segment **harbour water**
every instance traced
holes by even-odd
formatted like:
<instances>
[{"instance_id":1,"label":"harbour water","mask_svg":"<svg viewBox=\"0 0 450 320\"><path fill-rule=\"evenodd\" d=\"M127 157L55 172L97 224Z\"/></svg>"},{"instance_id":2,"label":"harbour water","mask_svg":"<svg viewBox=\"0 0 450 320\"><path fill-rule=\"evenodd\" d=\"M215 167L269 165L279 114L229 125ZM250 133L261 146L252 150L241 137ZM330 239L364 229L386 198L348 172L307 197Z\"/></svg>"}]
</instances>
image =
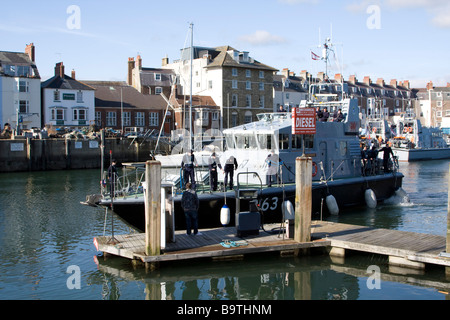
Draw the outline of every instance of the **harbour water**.
<instances>
[{"instance_id":1,"label":"harbour water","mask_svg":"<svg viewBox=\"0 0 450 320\"><path fill-rule=\"evenodd\" d=\"M111 216L107 217L105 226L105 210L80 205L86 194L98 193L100 176L99 170L73 170L65 171L0 174L0 299L25 300L205 300L355 300L445 300L450 287L450 280L446 280L443 268L431 267L423 274L404 274L388 267L386 258L373 255L351 255L345 258L345 264L331 260L327 255L316 255L298 258L274 256L251 256L239 261L216 262L202 261L167 265L153 273L147 273L144 268L134 268L128 260L116 258L104 260L95 249L92 237L100 235L111 233ZM446 236L448 174L450 160L401 164L401 171L405 174L404 187L411 202L386 204L372 210L361 208L328 219L339 222L441 235ZM381 272L379 286L374 288L369 270L371 266L377 266ZM116 218L114 222L114 233L131 233L131 229Z\"/></svg>"}]
</instances>

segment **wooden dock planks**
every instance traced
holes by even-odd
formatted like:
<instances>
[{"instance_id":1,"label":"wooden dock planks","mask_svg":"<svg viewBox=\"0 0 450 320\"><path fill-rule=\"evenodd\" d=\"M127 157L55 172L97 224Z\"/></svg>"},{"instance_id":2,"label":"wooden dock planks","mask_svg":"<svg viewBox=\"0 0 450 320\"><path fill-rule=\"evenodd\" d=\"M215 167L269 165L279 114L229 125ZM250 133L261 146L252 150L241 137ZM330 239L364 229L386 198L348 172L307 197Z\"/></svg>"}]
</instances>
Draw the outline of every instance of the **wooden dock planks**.
<instances>
[{"instance_id":1,"label":"wooden dock planks","mask_svg":"<svg viewBox=\"0 0 450 320\"><path fill-rule=\"evenodd\" d=\"M445 252L446 248L446 238L442 236L387 229L378 229L367 227L341 224L323 221L314 221L312 225L313 233L314 238L325 238L331 241L331 246L335 247L378 254L398 257L407 259L411 261L435 264L446 266L450 266L450 260L439 256L440 252Z\"/></svg>"},{"instance_id":2,"label":"wooden dock planks","mask_svg":"<svg viewBox=\"0 0 450 320\"><path fill-rule=\"evenodd\" d=\"M333 247L404 258L409 260L446 266L450 266L450 259L438 256L441 252L445 252L446 244L446 238L441 236L386 229L377 229L368 227L336 223L324 221L312 221L311 235L315 241L299 243L277 232L268 232L261 230L259 235L244 237L247 245L229 248L224 248L220 243L225 240L232 241L243 240L235 235L235 227L230 227L201 230L202 235L186 235L184 231L176 231L176 242L167 244L161 255L153 256L145 256L145 234L141 233L126 235L116 235L115 237L119 242L115 244L108 243L109 237L98 237L94 240L97 250L131 259L139 259L145 262L172 261L178 260L221 257L279 251L285 251L318 247ZM274 230L281 225L264 226L266 230Z\"/></svg>"}]
</instances>

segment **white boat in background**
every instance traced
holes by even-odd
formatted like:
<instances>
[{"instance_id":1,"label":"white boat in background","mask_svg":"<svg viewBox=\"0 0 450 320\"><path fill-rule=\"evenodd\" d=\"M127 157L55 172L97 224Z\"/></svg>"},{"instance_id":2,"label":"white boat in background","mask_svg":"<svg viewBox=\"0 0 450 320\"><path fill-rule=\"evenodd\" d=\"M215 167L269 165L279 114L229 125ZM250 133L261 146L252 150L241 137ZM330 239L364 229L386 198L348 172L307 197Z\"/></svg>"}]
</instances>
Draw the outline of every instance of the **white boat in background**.
<instances>
[{"instance_id":1,"label":"white boat in background","mask_svg":"<svg viewBox=\"0 0 450 320\"><path fill-rule=\"evenodd\" d=\"M398 161L406 162L413 161L427 160L450 159L450 148L444 139L442 130L439 128L422 126L420 120L415 117L414 114L405 114L395 122L395 136L390 139L394 153L398 156Z\"/></svg>"}]
</instances>

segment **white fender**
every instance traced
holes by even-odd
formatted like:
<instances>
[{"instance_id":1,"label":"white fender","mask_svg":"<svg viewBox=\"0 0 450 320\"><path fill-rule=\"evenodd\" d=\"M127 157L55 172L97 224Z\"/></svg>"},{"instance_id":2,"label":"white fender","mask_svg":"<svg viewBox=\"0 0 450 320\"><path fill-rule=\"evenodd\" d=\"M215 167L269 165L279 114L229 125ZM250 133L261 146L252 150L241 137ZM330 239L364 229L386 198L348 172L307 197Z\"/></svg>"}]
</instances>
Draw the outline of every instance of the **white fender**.
<instances>
[{"instance_id":1,"label":"white fender","mask_svg":"<svg viewBox=\"0 0 450 320\"><path fill-rule=\"evenodd\" d=\"M225 203L221 210L220 215L220 220L222 225L225 226L229 224L230 220L230 210L229 208Z\"/></svg>"},{"instance_id":2,"label":"white fender","mask_svg":"<svg viewBox=\"0 0 450 320\"><path fill-rule=\"evenodd\" d=\"M328 195L326 198L326 202L328 210L329 210L330 214L334 215L338 215L339 213L339 208L336 201L335 197L332 195Z\"/></svg>"},{"instance_id":3,"label":"white fender","mask_svg":"<svg viewBox=\"0 0 450 320\"><path fill-rule=\"evenodd\" d=\"M367 189L365 192L365 200L367 207L368 207L372 209L376 208L377 204L377 199L375 194L373 190L371 189Z\"/></svg>"},{"instance_id":4,"label":"white fender","mask_svg":"<svg viewBox=\"0 0 450 320\"><path fill-rule=\"evenodd\" d=\"M295 211L291 201L287 200L283 202L282 207L282 212L285 220L294 220L295 218Z\"/></svg>"}]
</instances>

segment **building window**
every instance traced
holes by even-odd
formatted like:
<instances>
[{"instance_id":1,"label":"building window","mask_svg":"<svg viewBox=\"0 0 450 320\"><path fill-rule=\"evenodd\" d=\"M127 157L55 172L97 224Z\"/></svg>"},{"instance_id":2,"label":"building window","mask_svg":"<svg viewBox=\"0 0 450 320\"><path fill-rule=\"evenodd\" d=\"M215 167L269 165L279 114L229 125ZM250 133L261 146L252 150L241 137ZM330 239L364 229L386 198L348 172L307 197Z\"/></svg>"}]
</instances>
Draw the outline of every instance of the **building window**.
<instances>
[{"instance_id":1,"label":"building window","mask_svg":"<svg viewBox=\"0 0 450 320\"><path fill-rule=\"evenodd\" d=\"M245 124L253 122L252 121L252 115L250 111L247 111L245 114L244 118L244 122Z\"/></svg>"},{"instance_id":2,"label":"building window","mask_svg":"<svg viewBox=\"0 0 450 320\"><path fill-rule=\"evenodd\" d=\"M28 81L20 80L19 81L19 92L29 92L29 83Z\"/></svg>"},{"instance_id":3,"label":"building window","mask_svg":"<svg viewBox=\"0 0 450 320\"><path fill-rule=\"evenodd\" d=\"M131 112L123 112L122 116L123 118L123 125L126 126L131 126Z\"/></svg>"},{"instance_id":4,"label":"building window","mask_svg":"<svg viewBox=\"0 0 450 320\"><path fill-rule=\"evenodd\" d=\"M101 114L103 114L99 111L96 111L95 114L95 122L96 126L101 127L102 125Z\"/></svg>"},{"instance_id":5,"label":"building window","mask_svg":"<svg viewBox=\"0 0 450 320\"><path fill-rule=\"evenodd\" d=\"M117 119L116 112L107 112L106 115L106 126L116 126L117 124Z\"/></svg>"},{"instance_id":6,"label":"building window","mask_svg":"<svg viewBox=\"0 0 450 320\"><path fill-rule=\"evenodd\" d=\"M237 68L232 68L232 76L238 76L238 73Z\"/></svg>"},{"instance_id":7,"label":"building window","mask_svg":"<svg viewBox=\"0 0 450 320\"><path fill-rule=\"evenodd\" d=\"M236 127L237 126L238 114L234 112L233 111L231 118L231 125L232 127Z\"/></svg>"},{"instance_id":8,"label":"building window","mask_svg":"<svg viewBox=\"0 0 450 320\"><path fill-rule=\"evenodd\" d=\"M51 111L51 120L54 121L64 121L65 119L65 109L61 108L52 108Z\"/></svg>"},{"instance_id":9,"label":"building window","mask_svg":"<svg viewBox=\"0 0 450 320\"><path fill-rule=\"evenodd\" d=\"M260 79L264 79L264 71L259 71L259 77Z\"/></svg>"},{"instance_id":10,"label":"building window","mask_svg":"<svg viewBox=\"0 0 450 320\"><path fill-rule=\"evenodd\" d=\"M163 91L162 87L156 87L155 89L155 93L156 95L160 95Z\"/></svg>"},{"instance_id":11,"label":"building window","mask_svg":"<svg viewBox=\"0 0 450 320\"><path fill-rule=\"evenodd\" d=\"M219 112L212 112L212 120L215 121L219 120Z\"/></svg>"},{"instance_id":12,"label":"building window","mask_svg":"<svg viewBox=\"0 0 450 320\"><path fill-rule=\"evenodd\" d=\"M232 89L238 89L238 81L236 80L232 80Z\"/></svg>"},{"instance_id":13,"label":"building window","mask_svg":"<svg viewBox=\"0 0 450 320\"><path fill-rule=\"evenodd\" d=\"M238 96L237 94L233 94L232 97L232 107L237 107L238 105Z\"/></svg>"},{"instance_id":14,"label":"building window","mask_svg":"<svg viewBox=\"0 0 450 320\"><path fill-rule=\"evenodd\" d=\"M248 70L247 68L246 73L246 77L249 78L251 77L251 70Z\"/></svg>"},{"instance_id":15,"label":"building window","mask_svg":"<svg viewBox=\"0 0 450 320\"><path fill-rule=\"evenodd\" d=\"M259 99L259 104L260 108L264 108L265 106L265 96L263 95L261 95Z\"/></svg>"},{"instance_id":16,"label":"building window","mask_svg":"<svg viewBox=\"0 0 450 320\"><path fill-rule=\"evenodd\" d=\"M251 81L246 81L246 90L251 90Z\"/></svg>"},{"instance_id":17,"label":"building window","mask_svg":"<svg viewBox=\"0 0 450 320\"><path fill-rule=\"evenodd\" d=\"M437 119L438 118L442 117L442 111L437 111L436 114Z\"/></svg>"},{"instance_id":18,"label":"building window","mask_svg":"<svg viewBox=\"0 0 450 320\"><path fill-rule=\"evenodd\" d=\"M159 113L155 112L150 112L149 117L149 126L157 127L159 124Z\"/></svg>"},{"instance_id":19,"label":"building window","mask_svg":"<svg viewBox=\"0 0 450 320\"><path fill-rule=\"evenodd\" d=\"M78 91L76 96L77 102L78 103L83 103L83 93L82 91Z\"/></svg>"},{"instance_id":20,"label":"building window","mask_svg":"<svg viewBox=\"0 0 450 320\"><path fill-rule=\"evenodd\" d=\"M208 89L213 89L213 82L214 81L210 80L208 82Z\"/></svg>"},{"instance_id":21,"label":"building window","mask_svg":"<svg viewBox=\"0 0 450 320\"><path fill-rule=\"evenodd\" d=\"M251 95L246 95L246 107L250 108L251 106Z\"/></svg>"},{"instance_id":22,"label":"building window","mask_svg":"<svg viewBox=\"0 0 450 320\"><path fill-rule=\"evenodd\" d=\"M60 92L57 90L55 90L54 93L54 101L60 101Z\"/></svg>"},{"instance_id":23,"label":"building window","mask_svg":"<svg viewBox=\"0 0 450 320\"><path fill-rule=\"evenodd\" d=\"M155 81L161 81L161 74L159 73L155 73Z\"/></svg>"},{"instance_id":24,"label":"building window","mask_svg":"<svg viewBox=\"0 0 450 320\"><path fill-rule=\"evenodd\" d=\"M264 82L260 82L259 85L259 89L260 91L264 91Z\"/></svg>"},{"instance_id":25,"label":"building window","mask_svg":"<svg viewBox=\"0 0 450 320\"><path fill-rule=\"evenodd\" d=\"M19 103L19 113L29 113L29 101L27 100L20 100Z\"/></svg>"},{"instance_id":26,"label":"building window","mask_svg":"<svg viewBox=\"0 0 450 320\"><path fill-rule=\"evenodd\" d=\"M83 120L87 120L87 114L86 109L73 109L73 119L74 121Z\"/></svg>"},{"instance_id":27,"label":"building window","mask_svg":"<svg viewBox=\"0 0 450 320\"><path fill-rule=\"evenodd\" d=\"M143 126L141 127L145 126L145 113L143 112L136 112L135 123L136 126Z\"/></svg>"}]
</instances>

